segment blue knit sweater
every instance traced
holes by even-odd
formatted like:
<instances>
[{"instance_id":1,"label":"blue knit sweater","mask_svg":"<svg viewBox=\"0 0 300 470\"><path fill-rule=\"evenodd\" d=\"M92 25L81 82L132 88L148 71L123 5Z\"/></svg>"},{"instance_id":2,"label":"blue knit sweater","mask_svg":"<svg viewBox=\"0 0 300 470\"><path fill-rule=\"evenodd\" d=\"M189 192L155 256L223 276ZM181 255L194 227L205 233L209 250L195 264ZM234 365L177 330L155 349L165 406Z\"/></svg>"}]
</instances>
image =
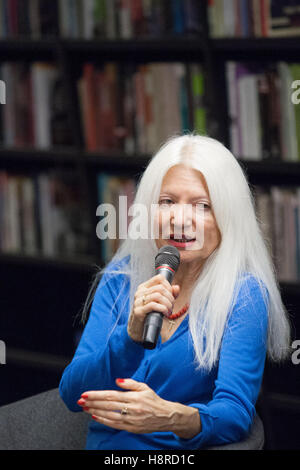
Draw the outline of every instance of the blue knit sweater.
<instances>
[{"instance_id":1,"label":"blue knit sweater","mask_svg":"<svg viewBox=\"0 0 300 470\"><path fill-rule=\"evenodd\" d=\"M168 450L186 449L193 450L212 445L219 445L240 440L246 437L255 415L255 405L261 385L266 353L268 314L266 306L257 281L251 274L246 274L238 284L238 296L224 332L218 363L210 372L196 369L194 350L186 316L178 328L167 342L162 343L160 337L155 350L146 350L130 338L127 332L127 323L129 312L129 279L123 275L109 275L105 274L98 285L88 321L73 359L64 371L59 387L61 397L71 411L81 411L81 407L76 404L82 393L89 390L121 390L115 383L115 378L130 378L145 383L162 398L199 409L202 431L191 439L183 439L170 432L157 432L145 434L137 434L116 430L90 420L86 448L91 449L122 450ZM113 327L119 315L117 326Z\"/></svg>"}]
</instances>

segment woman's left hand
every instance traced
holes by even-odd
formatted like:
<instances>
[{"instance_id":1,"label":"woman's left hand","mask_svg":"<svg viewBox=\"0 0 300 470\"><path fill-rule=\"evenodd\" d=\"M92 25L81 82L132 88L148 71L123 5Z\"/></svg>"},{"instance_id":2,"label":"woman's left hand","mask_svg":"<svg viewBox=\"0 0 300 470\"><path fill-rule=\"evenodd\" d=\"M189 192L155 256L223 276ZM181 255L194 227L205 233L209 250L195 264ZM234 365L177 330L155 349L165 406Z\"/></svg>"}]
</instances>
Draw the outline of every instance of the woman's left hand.
<instances>
[{"instance_id":1,"label":"woman's left hand","mask_svg":"<svg viewBox=\"0 0 300 470\"><path fill-rule=\"evenodd\" d=\"M127 391L117 391L113 390L101 391L88 391L82 394L80 399L77 403L83 407L84 411L92 415L93 419L98 422L115 429L122 430L137 434L164 431L172 431L182 437L191 437L200 431L200 420L198 410L175 402L167 401L161 398L146 384L130 379L117 379L116 382L119 387Z\"/></svg>"}]
</instances>

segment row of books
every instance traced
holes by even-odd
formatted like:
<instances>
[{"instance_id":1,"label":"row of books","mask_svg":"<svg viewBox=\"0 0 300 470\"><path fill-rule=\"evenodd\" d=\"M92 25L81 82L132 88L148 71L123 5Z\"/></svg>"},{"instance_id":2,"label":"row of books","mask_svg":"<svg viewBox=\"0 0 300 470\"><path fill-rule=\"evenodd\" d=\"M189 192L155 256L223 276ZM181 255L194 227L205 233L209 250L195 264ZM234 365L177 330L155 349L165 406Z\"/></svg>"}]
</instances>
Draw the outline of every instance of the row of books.
<instances>
[{"instance_id":1,"label":"row of books","mask_svg":"<svg viewBox=\"0 0 300 470\"><path fill-rule=\"evenodd\" d=\"M205 91L205 77L202 65L194 63L177 63L150 63L141 65L108 63L100 67L90 63L83 64L82 75L78 81L78 93L82 127L87 151L121 150L129 154L151 154L171 135L193 130L201 134L208 132L209 124L207 117L208 106ZM298 82L300 75L300 64L279 63L267 64L228 62L226 66L228 105L231 150L237 158L258 160L272 158L288 161L300 161L300 117L299 90L292 85ZM0 140L5 147L31 147L43 149L60 146L72 146L74 139L70 124L70 111L65 94L65 88L56 65L38 62L30 63L3 63L0 69L0 77L5 85L6 104L0 106Z\"/></svg>"},{"instance_id":2,"label":"row of books","mask_svg":"<svg viewBox=\"0 0 300 470\"><path fill-rule=\"evenodd\" d=\"M260 220L262 232L268 244L269 250L274 261L279 280L288 281L300 280L300 187L292 188L280 188L276 186L272 186L268 191L260 187L255 187L255 196L258 220Z\"/></svg>"},{"instance_id":3,"label":"row of books","mask_svg":"<svg viewBox=\"0 0 300 470\"><path fill-rule=\"evenodd\" d=\"M84 65L82 76L78 82L78 92L87 151L101 151L109 149L121 149L128 153L151 153L164 141L172 135L193 129L200 133L205 133L207 128L206 117L204 74L201 64L192 63L185 65L181 63L152 63L136 66L108 63L101 68L89 63Z\"/></svg>"},{"instance_id":4,"label":"row of books","mask_svg":"<svg viewBox=\"0 0 300 470\"><path fill-rule=\"evenodd\" d=\"M210 31L210 36L214 38L225 37L277 37L294 36L300 34L300 4L299 0L208 0L208 16Z\"/></svg>"},{"instance_id":5,"label":"row of books","mask_svg":"<svg viewBox=\"0 0 300 470\"><path fill-rule=\"evenodd\" d=\"M299 90L294 86L300 78L300 63L292 64L281 62L273 64L261 65L253 63L228 62L226 66L228 103L231 150L237 157L256 160L271 158L281 159L287 161L300 161L300 115Z\"/></svg>"},{"instance_id":6,"label":"row of books","mask_svg":"<svg viewBox=\"0 0 300 470\"><path fill-rule=\"evenodd\" d=\"M72 145L72 136L64 90L64 86L57 67L52 64L36 62L30 64L19 62L8 62L2 64L0 68L0 77L5 86L5 104L1 106L0 112L1 116L1 142L8 147L17 147L32 146L40 148L48 148L53 146L66 145Z\"/></svg>"},{"instance_id":7,"label":"row of books","mask_svg":"<svg viewBox=\"0 0 300 470\"><path fill-rule=\"evenodd\" d=\"M12 174L0 170L0 252L5 253L22 254L34 256L40 254L53 257L66 256L77 254L87 254L88 244L88 227L79 190L78 182L71 172L60 172L40 173L36 175Z\"/></svg>"},{"instance_id":8,"label":"row of books","mask_svg":"<svg viewBox=\"0 0 300 470\"><path fill-rule=\"evenodd\" d=\"M111 39L121 38L125 39L133 37L168 35L191 33L197 33L201 31L201 19L199 2L195 0L28 0L0 0L0 37L12 37L21 36L37 38L60 35L61 37L90 39L96 37Z\"/></svg>"},{"instance_id":9,"label":"row of books","mask_svg":"<svg viewBox=\"0 0 300 470\"><path fill-rule=\"evenodd\" d=\"M58 35L58 5L57 1L49 0L0 0L0 38L23 37L30 37L36 39L43 37Z\"/></svg>"},{"instance_id":10,"label":"row of books","mask_svg":"<svg viewBox=\"0 0 300 470\"><path fill-rule=\"evenodd\" d=\"M0 175L0 252L5 253L20 253L33 256L40 254L53 257L88 254L88 237L89 229L78 188L78 184L73 173L65 172L40 173L34 176L10 174L1 170ZM255 188L256 209L259 222L280 279L288 281L300 280L300 187L292 189L273 186L268 190L260 187ZM98 206L96 214L100 219L95 229L99 239L99 249L102 262L108 262L122 241L127 235L127 231L132 218L129 210L134 200L136 181L132 178L101 173L97 176L98 198ZM114 219L109 219L105 208L98 212L99 208L104 202L115 209L111 215ZM120 196L125 196L126 201L121 210L119 206ZM105 239L105 232L109 232L109 236Z\"/></svg>"}]
</instances>

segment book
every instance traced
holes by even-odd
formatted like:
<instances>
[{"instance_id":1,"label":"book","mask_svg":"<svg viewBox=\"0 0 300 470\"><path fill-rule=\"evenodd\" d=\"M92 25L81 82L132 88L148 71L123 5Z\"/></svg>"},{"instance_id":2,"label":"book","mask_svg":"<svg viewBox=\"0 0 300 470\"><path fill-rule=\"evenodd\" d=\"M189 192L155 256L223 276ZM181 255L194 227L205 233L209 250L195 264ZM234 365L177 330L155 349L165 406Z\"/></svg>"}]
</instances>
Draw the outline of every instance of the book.
<instances>
[{"instance_id":1,"label":"book","mask_svg":"<svg viewBox=\"0 0 300 470\"><path fill-rule=\"evenodd\" d=\"M295 145L297 148L297 158L299 162L300 160L300 103L296 104L291 100L291 109L292 107L294 112L293 114L295 122L295 138L296 142ZM296 64L289 64L289 68L291 75L292 83L297 82L295 81L300 80L300 63Z\"/></svg>"},{"instance_id":2,"label":"book","mask_svg":"<svg viewBox=\"0 0 300 470\"><path fill-rule=\"evenodd\" d=\"M268 35L271 37L278 37L300 35L300 13L299 2L294 0L270 0L270 9L269 30Z\"/></svg>"},{"instance_id":3,"label":"book","mask_svg":"<svg viewBox=\"0 0 300 470\"><path fill-rule=\"evenodd\" d=\"M294 105L291 99L292 81L291 71L288 64L284 62L278 62L278 69L281 82L280 104L281 106L281 121L282 143L282 158L286 161L298 161L297 137Z\"/></svg>"},{"instance_id":4,"label":"book","mask_svg":"<svg viewBox=\"0 0 300 470\"><path fill-rule=\"evenodd\" d=\"M31 72L32 76L32 88L33 104L34 126L35 146L46 149L52 146L51 123L51 102L54 85L58 77L58 71L55 65L35 62L32 66Z\"/></svg>"},{"instance_id":5,"label":"book","mask_svg":"<svg viewBox=\"0 0 300 470\"><path fill-rule=\"evenodd\" d=\"M101 240L100 245L101 259L105 264L110 260L120 245L121 240L126 238L130 220L128 213L134 199L135 185L134 180L130 178L114 176L104 172L98 174L97 180L98 200L101 210L98 205L97 212L98 216L104 217L98 224L96 229L98 238ZM126 201L121 213L119 209L120 196L125 197ZM122 238L120 240L120 234Z\"/></svg>"},{"instance_id":6,"label":"book","mask_svg":"<svg viewBox=\"0 0 300 470\"><path fill-rule=\"evenodd\" d=\"M192 97L193 105L192 103L193 111L193 128L197 133L201 134L205 134L207 129L206 120L206 113L204 101L204 74L203 69L201 64L192 64L190 69L191 73L191 83Z\"/></svg>"}]
</instances>

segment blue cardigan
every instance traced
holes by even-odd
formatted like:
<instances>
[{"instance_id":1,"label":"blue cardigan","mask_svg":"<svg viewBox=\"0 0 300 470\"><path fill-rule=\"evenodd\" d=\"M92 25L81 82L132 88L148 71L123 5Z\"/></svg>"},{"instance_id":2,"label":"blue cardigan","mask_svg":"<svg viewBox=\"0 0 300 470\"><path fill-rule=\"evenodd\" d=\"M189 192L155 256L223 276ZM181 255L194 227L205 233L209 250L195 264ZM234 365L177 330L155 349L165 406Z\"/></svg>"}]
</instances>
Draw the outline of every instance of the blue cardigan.
<instances>
[{"instance_id":1,"label":"blue cardigan","mask_svg":"<svg viewBox=\"0 0 300 470\"><path fill-rule=\"evenodd\" d=\"M123 275L104 274L97 288L88 321L73 359L64 371L59 387L61 397L71 411L82 411L77 402L83 392L90 390L121 390L115 383L116 378L130 378L145 383L157 393L161 398L197 408L200 414L202 431L191 439L183 439L170 432L157 432L145 434L136 434L113 429L91 420L87 438L86 449L127 450L177 450L182 449L195 450L205 446L223 444L241 440L248 435L255 413L255 405L261 384L266 353L268 312L257 281L252 274L246 274L241 281L237 283L238 297L228 321L222 340L218 363L211 371L196 370L195 357L191 337L188 326L188 315L168 341L162 343L160 337L155 350L146 350L130 338L127 332L127 321L129 313L129 279ZM119 314L117 326L113 327Z\"/></svg>"}]
</instances>

